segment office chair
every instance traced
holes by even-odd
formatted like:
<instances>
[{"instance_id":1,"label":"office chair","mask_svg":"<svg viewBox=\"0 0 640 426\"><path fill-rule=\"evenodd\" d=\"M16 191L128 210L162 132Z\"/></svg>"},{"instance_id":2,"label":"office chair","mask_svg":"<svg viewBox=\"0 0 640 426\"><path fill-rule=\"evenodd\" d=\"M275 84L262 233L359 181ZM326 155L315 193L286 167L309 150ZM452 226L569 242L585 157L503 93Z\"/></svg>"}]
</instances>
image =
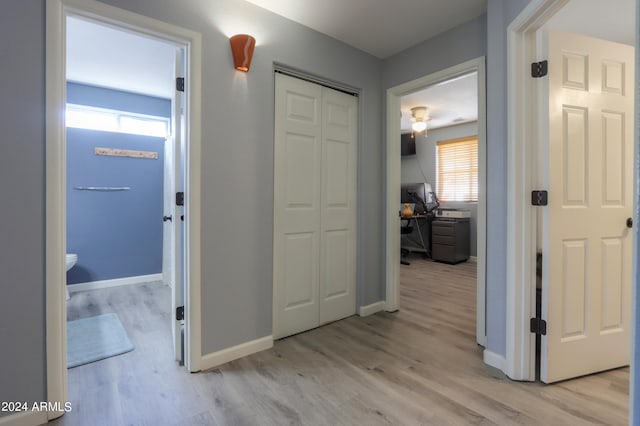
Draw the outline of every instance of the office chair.
<instances>
[{"instance_id":1,"label":"office chair","mask_svg":"<svg viewBox=\"0 0 640 426\"><path fill-rule=\"evenodd\" d=\"M413 227L410 218L401 218L401 222L400 231L401 236L411 234L413 231ZM411 252L406 249L401 249L401 256L400 263L403 265L410 265L410 262L402 259L405 256Z\"/></svg>"}]
</instances>

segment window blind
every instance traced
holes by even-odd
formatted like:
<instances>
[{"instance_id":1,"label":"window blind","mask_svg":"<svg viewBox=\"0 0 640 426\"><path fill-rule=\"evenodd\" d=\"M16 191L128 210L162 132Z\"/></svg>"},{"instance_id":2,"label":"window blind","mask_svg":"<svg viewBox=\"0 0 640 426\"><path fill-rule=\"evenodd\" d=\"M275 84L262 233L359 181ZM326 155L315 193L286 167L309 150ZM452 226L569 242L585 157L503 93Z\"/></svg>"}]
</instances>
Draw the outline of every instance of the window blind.
<instances>
[{"instance_id":1,"label":"window blind","mask_svg":"<svg viewBox=\"0 0 640 426\"><path fill-rule=\"evenodd\" d=\"M437 195L443 201L477 202L478 198L478 157L477 136L462 138L437 142Z\"/></svg>"}]
</instances>

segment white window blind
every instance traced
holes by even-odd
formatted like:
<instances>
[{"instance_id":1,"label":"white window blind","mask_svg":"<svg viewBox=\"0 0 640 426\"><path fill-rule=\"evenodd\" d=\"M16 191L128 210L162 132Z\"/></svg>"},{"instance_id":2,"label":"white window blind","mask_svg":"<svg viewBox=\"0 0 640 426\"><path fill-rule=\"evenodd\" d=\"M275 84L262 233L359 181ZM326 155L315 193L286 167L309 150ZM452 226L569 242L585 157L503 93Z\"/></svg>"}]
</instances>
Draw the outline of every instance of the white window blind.
<instances>
[{"instance_id":1,"label":"white window blind","mask_svg":"<svg viewBox=\"0 0 640 426\"><path fill-rule=\"evenodd\" d=\"M441 141L437 142L437 166L438 170L437 177L437 195L443 201L477 202L478 198L478 157L477 136Z\"/></svg>"}]
</instances>

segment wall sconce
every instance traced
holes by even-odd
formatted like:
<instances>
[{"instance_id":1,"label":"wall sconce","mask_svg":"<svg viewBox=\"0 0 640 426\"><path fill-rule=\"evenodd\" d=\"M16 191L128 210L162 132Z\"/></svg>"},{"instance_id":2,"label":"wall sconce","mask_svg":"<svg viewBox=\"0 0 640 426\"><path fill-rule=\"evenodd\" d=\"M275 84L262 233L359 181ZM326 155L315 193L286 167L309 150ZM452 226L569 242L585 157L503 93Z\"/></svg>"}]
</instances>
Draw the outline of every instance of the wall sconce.
<instances>
[{"instance_id":1,"label":"wall sconce","mask_svg":"<svg viewBox=\"0 0 640 426\"><path fill-rule=\"evenodd\" d=\"M239 34L231 37L230 42L234 63L236 69L247 73L250 67L255 44L255 40L252 36L245 34Z\"/></svg>"}]
</instances>

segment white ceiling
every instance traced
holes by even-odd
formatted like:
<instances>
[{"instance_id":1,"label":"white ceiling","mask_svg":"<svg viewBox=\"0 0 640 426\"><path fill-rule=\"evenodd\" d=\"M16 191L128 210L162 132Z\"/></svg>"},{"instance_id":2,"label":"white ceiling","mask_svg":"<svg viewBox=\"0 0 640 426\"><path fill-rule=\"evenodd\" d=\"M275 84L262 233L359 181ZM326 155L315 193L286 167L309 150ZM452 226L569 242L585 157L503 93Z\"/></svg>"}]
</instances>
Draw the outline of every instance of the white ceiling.
<instances>
[{"instance_id":1,"label":"white ceiling","mask_svg":"<svg viewBox=\"0 0 640 426\"><path fill-rule=\"evenodd\" d=\"M251 3L337 39L380 58L386 58L478 16L486 12L487 0L303 0L245 0Z\"/></svg>"},{"instance_id":2,"label":"white ceiling","mask_svg":"<svg viewBox=\"0 0 640 426\"><path fill-rule=\"evenodd\" d=\"M74 18L67 18L67 80L165 98L171 98L173 93L174 65L176 48L171 44L121 30L118 30L92 22Z\"/></svg>"},{"instance_id":3,"label":"white ceiling","mask_svg":"<svg viewBox=\"0 0 640 426\"><path fill-rule=\"evenodd\" d=\"M477 72L466 75L431 86L401 98L401 131L410 131L412 122L410 109L417 106L426 106L431 120L427 122L427 130L431 129L464 123L478 120Z\"/></svg>"},{"instance_id":4,"label":"white ceiling","mask_svg":"<svg viewBox=\"0 0 640 426\"><path fill-rule=\"evenodd\" d=\"M547 24L548 28L553 28L568 32L573 32L620 43L631 45L635 45L635 0L572 0L555 14Z\"/></svg>"}]
</instances>

